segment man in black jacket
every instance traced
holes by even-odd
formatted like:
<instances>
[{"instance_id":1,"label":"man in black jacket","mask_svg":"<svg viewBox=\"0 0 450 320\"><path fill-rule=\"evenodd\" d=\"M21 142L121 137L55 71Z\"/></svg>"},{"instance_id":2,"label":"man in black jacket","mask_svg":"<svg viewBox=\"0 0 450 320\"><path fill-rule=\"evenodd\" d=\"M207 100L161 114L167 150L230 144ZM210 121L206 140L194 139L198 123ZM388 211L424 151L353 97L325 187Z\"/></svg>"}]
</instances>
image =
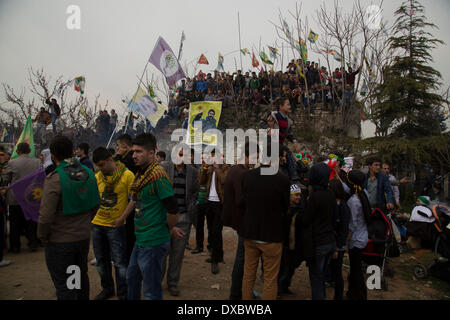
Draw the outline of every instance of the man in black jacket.
<instances>
[{"instance_id":1,"label":"man in black jacket","mask_svg":"<svg viewBox=\"0 0 450 320\"><path fill-rule=\"evenodd\" d=\"M56 99L54 98L50 99L46 99L46 104L49 105L51 117L51 121L52 125L53 133L56 134L56 119L60 116L61 112L60 106L58 104Z\"/></svg>"},{"instance_id":2,"label":"man in black jacket","mask_svg":"<svg viewBox=\"0 0 450 320\"><path fill-rule=\"evenodd\" d=\"M253 298L253 287L255 282L258 263L261 255L263 259L264 277L264 284L262 298L272 300L276 299L278 287L277 281L281 258L283 241L285 236L284 225L286 214L289 208L290 198L290 186L289 179L284 175L279 172L273 175L265 175L262 169L270 166L270 163L264 163L259 168L251 170L244 174L242 185L244 200L244 222L242 230L242 236L244 239L245 256L243 285L242 286L242 295L244 300L249 300ZM271 145L267 144L267 155L271 158ZM274 163L271 165L278 165Z\"/></svg>"},{"instance_id":3,"label":"man in black jacket","mask_svg":"<svg viewBox=\"0 0 450 320\"><path fill-rule=\"evenodd\" d=\"M136 175L138 168L135 164L132 158L133 153L132 150L132 138L128 134L124 134L119 136L116 142L117 146L116 155L114 158L115 161L120 161L132 172ZM127 263L131 256L134 245L136 240L135 236L134 227L134 217L135 213L134 209L127 218L125 226L126 230L126 237Z\"/></svg>"},{"instance_id":4,"label":"man in black jacket","mask_svg":"<svg viewBox=\"0 0 450 320\"><path fill-rule=\"evenodd\" d=\"M257 144L255 149L256 153L250 154L250 142L245 143L244 156L244 163L235 165L229 169L226 179L224 190L223 217L223 224L234 229L238 235L238 242L232 274L232 281L230 291L230 300L242 300L242 283L244 271L244 238L241 236L243 223L243 204L244 200L242 190L242 180L245 173L254 166L254 160L258 155Z\"/></svg>"},{"instance_id":5,"label":"man in black jacket","mask_svg":"<svg viewBox=\"0 0 450 320\"><path fill-rule=\"evenodd\" d=\"M117 138L116 145L117 143L117 148L116 153L117 153L114 159L116 161L121 161L129 170L133 172L133 174L137 174L138 168L135 164L132 158L132 150L131 152L132 144L132 138L127 134L123 134Z\"/></svg>"},{"instance_id":6,"label":"man in black jacket","mask_svg":"<svg viewBox=\"0 0 450 320\"><path fill-rule=\"evenodd\" d=\"M79 158L79 162L83 165L94 171L94 166L92 162L90 160L88 156L89 150L89 145L86 143L81 143L77 146L76 153L77 157Z\"/></svg>"},{"instance_id":7,"label":"man in black jacket","mask_svg":"<svg viewBox=\"0 0 450 320\"><path fill-rule=\"evenodd\" d=\"M333 220L336 207L336 199L333 191L328 188L329 178L331 169L326 163L320 163L311 167L309 174L309 182L312 189L307 206L306 214L302 218L302 225L309 229L311 236L304 244L305 250L310 251L305 253L308 257L309 274L313 300L325 300L325 270L336 248L336 243L334 231Z\"/></svg>"}]
</instances>

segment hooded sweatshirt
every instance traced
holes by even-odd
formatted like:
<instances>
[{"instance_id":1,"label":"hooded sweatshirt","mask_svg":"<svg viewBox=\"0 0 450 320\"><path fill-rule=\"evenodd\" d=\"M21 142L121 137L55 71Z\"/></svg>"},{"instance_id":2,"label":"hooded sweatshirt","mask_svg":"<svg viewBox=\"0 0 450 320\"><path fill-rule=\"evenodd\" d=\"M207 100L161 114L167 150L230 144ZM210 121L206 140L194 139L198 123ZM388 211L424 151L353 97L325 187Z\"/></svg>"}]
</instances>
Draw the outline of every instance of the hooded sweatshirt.
<instances>
[{"instance_id":1,"label":"hooded sweatshirt","mask_svg":"<svg viewBox=\"0 0 450 320\"><path fill-rule=\"evenodd\" d=\"M333 220L337 204L335 196L332 190L328 188L330 169L328 165L324 163L320 163L311 167L309 174L309 182L313 190L308 200L306 214L302 216L303 226L311 228L312 240L312 247L315 248L319 246L328 244L335 243L335 237L333 224Z\"/></svg>"}]
</instances>

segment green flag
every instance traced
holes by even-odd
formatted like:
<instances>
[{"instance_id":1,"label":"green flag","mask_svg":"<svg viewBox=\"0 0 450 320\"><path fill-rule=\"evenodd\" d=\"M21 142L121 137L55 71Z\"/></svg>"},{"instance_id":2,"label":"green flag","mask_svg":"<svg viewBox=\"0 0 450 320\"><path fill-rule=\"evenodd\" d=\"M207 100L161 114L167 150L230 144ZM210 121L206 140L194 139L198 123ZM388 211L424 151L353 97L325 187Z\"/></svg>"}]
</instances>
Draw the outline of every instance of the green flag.
<instances>
[{"instance_id":1,"label":"green flag","mask_svg":"<svg viewBox=\"0 0 450 320\"><path fill-rule=\"evenodd\" d=\"M272 65L273 63L273 62L269 60L269 59L265 53L266 52L261 51L260 54L260 56L263 62L266 64Z\"/></svg>"},{"instance_id":2,"label":"green flag","mask_svg":"<svg viewBox=\"0 0 450 320\"><path fill-rule=\"evenodd\" d=\"M17 158L19 156L16 151L17 147L19 143L25 142L29 144L31 150L30 155L31 157L35 157L35 150L33 133L33 129L32 125L31 116L28 116L27 120L26 121L25 126L14 148L13 153L11 157L11 159Z\"/></svg>"}]
</instances>

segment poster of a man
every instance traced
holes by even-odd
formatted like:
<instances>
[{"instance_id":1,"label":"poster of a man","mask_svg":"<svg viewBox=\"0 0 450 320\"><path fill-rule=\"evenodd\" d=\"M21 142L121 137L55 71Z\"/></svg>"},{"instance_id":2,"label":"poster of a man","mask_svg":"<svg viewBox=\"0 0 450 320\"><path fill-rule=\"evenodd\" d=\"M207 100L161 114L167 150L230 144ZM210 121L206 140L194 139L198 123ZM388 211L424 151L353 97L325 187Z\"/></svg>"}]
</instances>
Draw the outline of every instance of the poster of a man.
<instances>
[{"instance_id":1,"label":"poster of a man","mask_svg":"<svg viewBox=\"0 0 450 320\"><path fill-rule=\"evenodd\" d=\"M211 133L207 133L208 130L213 129L217 129L221 114L222 102L218 101L202 101L198 102L190 103L189 114L189 120L188 137L187 141L191 144L204 144L215 145L217 139L216 135ZM201 134L199 134L200 130L196 128L200 123L202 127ZM206 114L206 109L208 111Z\"/></svg>"},{"instance_id":2,"label":"poster of a man","mask_svg":"<svg viewBox=\"0 0 450 320\"><path fill-rule=\"evenodd\" d=\"M202 121L202 131L204 132L210 129L215 129L217 128L215 116L215 111L212 109L211 108L208 112L208 116L200 121Z\"/></svg>"}]
</instances>

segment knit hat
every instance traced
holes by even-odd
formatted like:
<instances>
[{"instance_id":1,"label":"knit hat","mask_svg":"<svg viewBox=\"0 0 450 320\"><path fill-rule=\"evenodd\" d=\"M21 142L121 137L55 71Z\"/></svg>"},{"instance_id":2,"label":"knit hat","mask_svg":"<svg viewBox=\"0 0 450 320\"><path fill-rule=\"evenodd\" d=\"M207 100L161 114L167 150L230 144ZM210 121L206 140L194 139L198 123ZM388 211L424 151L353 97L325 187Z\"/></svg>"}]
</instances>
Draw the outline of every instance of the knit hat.
<instances>
[{"instance_id":1,"label":"knit hat","mask_svg":"<svg viewBox=\"0 0 450 320\"><path fill-rule=\"evenodd\" d=\"M294 194L301 193L301 189L299 188L297 184L292 184L290 187L290 194Z\"/></svg>"},{"instance_id":2,"label":"knit hat","mask_svg":"<svg viewBox=\"0 0 450 320\"><path fill-rule=\"evenodd\" d=\"M420 196L416 199L418 200L423 204L428 206L429 204L430 206L430 197L428 196Z\"/></svg>"}]
</instances>

